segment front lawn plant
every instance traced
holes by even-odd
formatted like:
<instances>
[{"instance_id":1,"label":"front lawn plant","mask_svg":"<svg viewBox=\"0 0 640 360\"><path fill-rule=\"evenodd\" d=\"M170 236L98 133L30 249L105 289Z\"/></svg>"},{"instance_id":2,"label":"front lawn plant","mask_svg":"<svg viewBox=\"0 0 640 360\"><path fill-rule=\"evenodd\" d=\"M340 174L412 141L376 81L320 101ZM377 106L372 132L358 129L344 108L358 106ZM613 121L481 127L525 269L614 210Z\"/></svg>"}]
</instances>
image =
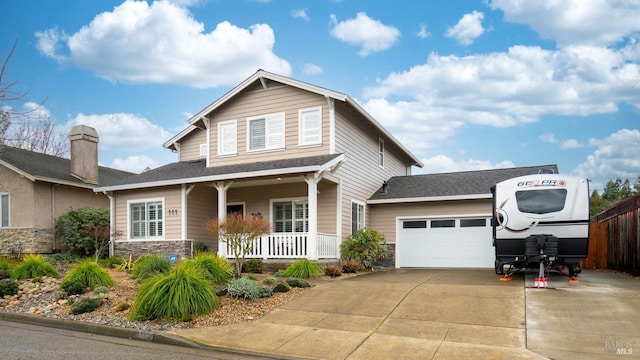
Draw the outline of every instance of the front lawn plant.
<instances>
[{"instance_id":1,"label":"front lawn plant","mask_svg":"<svg viewBox=\"0 0 640 360\"><path fill-rule=\"evenodd\" d=\"M316 263L307 259L302 259L295 262L285 269L282 273L283 276L288 277L302 278L305 279L324 275L324 270Z\"/></svg>"},{"instance_id":2,"label":"front lawn plant","mask_svg":"<svg viewBox=\"0 0 640 360\"><path fill-rule=\"evenodd\" d=\"M354 234L349 236L346 241L340 244L341 254L341 258L346 260L353 259L361 263L366 268L372 268L375 261L379 259L383 258L387 255L386 240L384 234L371 229L360 229Z\"/></svg>"},{"instance_id":3,"label":"front lawn plant","mask_svg":"<svg viewBox=\"0 0 640 360\"><path fill-rule=\"evenodd\" d=\"M31 254L24 257L23 261L12 269L11 274L13 278L19 280L45 276L54 277L59 277L59 274L52 264L46 261L46 260L42 255L36 254Z\"/></svg>"},{"instance_id":4,"label":"front lawn plant","mask_svg":"<svg viewBox=\"0 0 640 360\"><path fill-rule=\"evenodd\" d=\"M66 288L70 284L80 284L87 288L94 289L98 286L110 287L115 285L115 281L111 277L107 271L100 267L97 263L90 259L87 259L79 263L69 271L62 281L61 286L67 293L69 293Z\"/></svg>"},{"instance_id":5,"label":"front lawn plant","mask_svg":"<svg viewBox=\"0 0 640 360\"><path fill-rule=\"evenodd\" d=\"M232 278L234 271L232 265L223 258L214 253L206 252L197 253L193 259L187 260L181 264L182 266L193 267L201 271L204 278L211 281L216 284L222 284L227 282Z\"/></svg>"}]
</instances>

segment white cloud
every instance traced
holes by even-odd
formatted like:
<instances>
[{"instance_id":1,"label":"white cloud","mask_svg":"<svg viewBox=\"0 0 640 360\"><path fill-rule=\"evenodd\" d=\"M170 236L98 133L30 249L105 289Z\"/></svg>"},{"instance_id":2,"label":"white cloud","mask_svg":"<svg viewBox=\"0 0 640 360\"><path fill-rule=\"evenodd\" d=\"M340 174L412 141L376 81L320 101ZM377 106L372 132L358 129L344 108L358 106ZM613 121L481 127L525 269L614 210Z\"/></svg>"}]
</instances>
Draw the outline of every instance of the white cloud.
<instances>
[{"instance_id":1,"label":"white cloud","mask_svg":"<svg viewBox=\"0 0 640 360\"><path fill-rule=\"evenodd\" d=\"M98 133L100 148L104 150L109 149L136 151L140 151L150 149L161 149L163 143L172 136L169 132L145 118L139 117L133 114L121 113L94 115L86 115L81 113L66 123L65 127L70 129L73 125L87 125L95 128Z\"/></svg>"},{"instance_id":2,"label":"white cloud","mask_svg":"<svg viewBox=\"0 0 640 360\"><path fill-rule=\"evenodd\" d=\"M555 138L555 135L550 133L548 134L544 134L539 136L538 138L540 141L550 143L555 144L559 141Z\"/></svg>"},{"instance_id":3,"label":"white cloud","mask_svg":"<svg viewBox=\"0 0 640 360\"><path fill-rule=\"evenodd\" d=\"M309 63L303 65L303 71L305 74L312 75L316 75L321 74L323 73L323 69L319 66L315 64Z\"/></svg>"},{"instance_id":4,"label":"white cloud","mask_svg":"<svg viewBox=\"0 0 640 360\"><path fill-rule=\"evenodd\" d=\"M590 139L589 145L596 148L594 152L572 172L577 175L589 179L593 181L592 189L597 189L601 192L605 185L609 180L617 178L635 180L640 174L640 137L640 130L636 129L622 129L602 139Z\"/></svg>"},{"instance_id":5,"label":"white cloud","mask_svg":"<svg viewBox=\"0 0 640 360\"><path fill-rule=\"evenodd\" d=\"M308 16L307 11L306 9L294 9L292 10L291 11L291 16L294 18L299 18L304 20L308 22L309 20L310 22L310 17Z\"/></svg>"},{"instance_id":6,"label":"white cloud","mask_svg":"<svg viewBox=\"0 0 640 360\"><path fill-rule=\"evenodd\" d=\"M564 139L560 145L561 150L562 149L575 149L582 148L585 146L575 139L566 139L565 141Z\"/></svg>"},{"instance_id":7,"label":"white cloud","mask_svg":"<svg viewBox=\"0 0 640 360\"><path fill-rule=\"evenodd\" d=\"M640 31L640 2L634 0L630 1L610 0L565 0L561 1L553 0L519 1L505 0L489 0L490 9L503 11L506 21L528 25L544 38L556 40L561 46L572 44L577 44L605 46L615 44L625 37L630 36Z\"/></svg>"},{"instance_id":8,"label":"white cloud","mask_svg":"<svg viewBox=\"0 0 640 360\"><path fill-rule=\"evenodd\" d=\"M330 16L333 27L330 32L332 36L351 45L359 46L361 48L357 55L364 57L373 52L386 50L392 47L397 41L400 36L400 31L396 28L392 26L386 25L377 20L372 19L363 12L359 12L354 18L339 22L334 14Z\"/></svg>"},{"instance_id":9,"label":"white cloud","mask_svg":"<svg viewBox=\"0 0 640 360\"><path fill-rule=\"evenodd\" d=\"M126 1L112 11L99 14L91 22L67 38L54 28L36 34L39 49L43 54L59 61L64 61L93 72L98 76L111 81L121 81L131 83L158 83L177 84L198 88L204 88L235 84L260 68L289 76L291 65L273 52L275 36L271 26L264 24L255 24L246 29L238 27L226 21L219 23L213 31L205 33L203 24L195 20L186 8L164 1L154 2L150 5L145 2ZM56 50L60 42L64 42L70 51L66 57ZM224 69L224 71L212 71L212 69Z\"/></svg>"},{"instance_id":10,"label":"white cloud","mask_svg":"<svg viewBox=\"0 0 640 360\"><path fill-rule=\"evenodd\" d=\"M140 173L148 168L152 169L158 167L158 164L152 159L147 156L143 155L135 155L122 159L118 158L113 160L110 166L112 168L135 173Z\"/></svg>"},{"instance_id":11,"label":"white cloud","mask_svg":"<svg viewBox=\"0 0 640 360\"><path fill-rule=\"evenodd\" d=\"M500 168L511 168L516 166L512 161L506 160L496 163L486 160L478 160L470 159L462 161L457 161L445 155L440 154L429 158L421 159L424 165L424 169L428 169L428 173L442 173L464 171L469 171L484 170Z\"/></svg>"},{"instance_id":12,"label":"white cloud","mask_svg":"<svg viewBox=\"0 0 640 360\"><path fill-rule=\"evenodd\" d=\"M427 26L424 24L420 24L420 29L417 34L416 36L419 38L423 39L428 37L432 34L431 33L427 31Z\"/></svg>"},{"instance_id":13,"label":"white cloud","mask_svg":"<svg viewBox=\"0 0 640 360\"><path fill-rule=\"evenodd\" d=\"M482 25L482 19L484 18L484 14L474 10L472 13L466 14L462 17L454 27L448 29L446 33L447 37L455 38L459 43L466 46L472 44L475 39L482 35L485 31Z\"/></svg>"}]
</instances>

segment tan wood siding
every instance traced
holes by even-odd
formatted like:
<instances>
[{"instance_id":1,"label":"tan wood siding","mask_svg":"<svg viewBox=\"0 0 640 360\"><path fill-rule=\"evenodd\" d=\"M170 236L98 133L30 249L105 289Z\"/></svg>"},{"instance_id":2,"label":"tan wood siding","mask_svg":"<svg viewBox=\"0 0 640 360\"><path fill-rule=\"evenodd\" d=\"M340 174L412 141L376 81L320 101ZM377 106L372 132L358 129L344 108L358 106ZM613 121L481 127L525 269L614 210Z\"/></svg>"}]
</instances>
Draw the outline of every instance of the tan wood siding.
<instances>
[{"instance_id":1,"label":"tan wood siding","mask_svg":"<svg viewBox=\"0 0 640 360\"><path fill-rule=\"evenodd\" d=\"M187 199L187 238L193 240L194 243L203 242L208 246L210 251L217 251L217 243L204 229L205 222L209 220L217 217L217 191L213 188L209 186L197 185L192 190Z\"/></svg>"},{"instance_id":2,"label":"tan wood siding","mask_svg":"<svg viewBox=\"0 0 640 360\"><path fill-rule=\"evenodd\" d=\"M474 215L485 214L491 214L491 199L481 199L479 200L443 201L435 202L425 202L390 204L379 204L369 205L371 220L376 230L382 232L385 236L388 243L395 243L396 239L396 217L420 217Z\"/></svg>"},{"instance_id":3,"label":"tan wood siding","mask_svg":"<svg viewBox=\"0 0 640 360\"><path fill-rule=\"evenodd\" d=\"M12 228L31 228L36 226L34 222L36 210L34 195L34 184L29 180L21 176L12 170L8 169L4 166L0 166L0 192L9 194L9 226Z\"/></svg>"},{"instance_id":4,"label":"tan wood siding","mask_svg":"<svg viewBox=\"0 0 640 360\"><path fill-rule=\"evenodd\" d=\"M351 229L351 199L356 200L366 204L366 200L375 192L379 190L383 182L394 176L402 176L407 174L407 169L411 164L405 160L398 157L398 150L393 147L389 139L385 139L385 164L383 168L379 166L378 149L380 133L363 118L357 118L341 104L336 104L336 152L345 154L346 161L339 169L337 175L342 178L342 231L343 239L350 235ZM365 226L377 230L378 224L372 221L369 209L365 209Z\"/></svg>"},{"instance_id":5,"label":"tan wood siding","mask_svg":"<svg viewBox=\"0 0 640 360\"><path fill-rule=\"evenodd\" d=\"M200 145L206 143L206 131L201 129L195 129L191 133L181 140L180 144L179 161L189 161L203 158L203 156L200 156Z\"/></svg>"},{"instance_id":6,"label":"tan wood siding","mask_svg":"<svg viewBox=\"0 0 640 360\"><path fill-rule=\"evenodd\" d=\"M264 89L243 92L210 115L211 121L210 151L211 155L210 166L217 166L302 157L329 154L329 113L326 99L319 95L292 87L280 85ZM285 150L270 150L259 152L247 153L247 118L281 112L285 112ZM300 147L298 137L299 126L298 119L298 110L317 106L322 106L322 146L316 146ZM222 121L237 120L237 156L217 156L217 124Z\"/></svg>"},{"instance_id":7,"label":"tan wood siding","mask_svg":"<svg viewBox=\"0 0 640 360\"><path fill-rule=\"evenodd\" d=\"M127 200L142 200L154 198L164 198L164 240L181 240L181 186L166 187L150 189L144 189L118 192L116 198L116 229L124 234L121 238L129 239L127 217L128 210L127 205ZM172 210L178 210L175 214Z\"/></svg>"}]
</instances>

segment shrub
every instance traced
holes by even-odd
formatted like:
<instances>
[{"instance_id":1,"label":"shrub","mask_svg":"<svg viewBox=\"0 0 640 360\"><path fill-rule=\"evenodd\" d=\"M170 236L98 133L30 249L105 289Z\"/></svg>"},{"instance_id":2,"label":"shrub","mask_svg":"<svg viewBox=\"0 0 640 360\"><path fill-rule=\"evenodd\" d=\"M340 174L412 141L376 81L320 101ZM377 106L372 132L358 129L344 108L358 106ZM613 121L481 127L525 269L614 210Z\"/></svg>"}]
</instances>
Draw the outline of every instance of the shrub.
<instances>
[{"instance_id":1,"label":"shrub","mask_svg":"<svg viewBox=\"0 0 640 360\"><path fill-rule=\"evenodd\" d=\"M289 286L294 287L302 288L306 288L310 286L308 282L302 279L294 278L289 278L291 279L287 279L286 282Z\"/></svg>"},{"instance_id":2,"label":"shrub","mask_svg":"<svg viewBox=\"0 0 640 360\"><path fill-rule=\"evenodd\" d=\"M287 277L306 278L321 276L324 274L323 270L318 264L307 259L302 259L295 262L288 267L284 270L283 275Z\"/></svg>"},{"instance_id":3,"label":"shrub","mask_svg":"<svg viewBox=\"0 0 640 360\"><path fill-rule=\"evenodd\" d=\"M100 305L100 301L92 298L85 297L75 302L71 306L71 313L75 315L91 312L95 311Z\"/></svg>"},{"instance_id":4,"label":"shrub","mask_svg":"<svg viewBox=\"0 0 640 360\"><path fill-rule=\"evenodd\" d=\"M83 281L79 279L74 279L76 280L72 280L61 283L60 287L66 294L70 296L73 295L83 294L87 291L87 287Z\"/></svg>"},{"instance_id":5,"label":"shrub","mask_svg":"<svg viewBox=\"0 0 640 360\"><path fill-rule=\"evenodd\" d=\"M108 293L109 289L105 286L96 286L94 290L94 294L104 294Z\"/></svg>"},{"instance_id":6,"label":"shrub","mask_svg":"<svg viewBox=\"0 0 640 360\"><path fill-rule=\"evenodd\" d=\"M228 296L235 298L240 298L248 300L257 300L260 296L260 289L256 282L246 277L231 280L227 288L228 290Z\"/></svg>"},{"instance_id":7,"label":"shrub","mask_svg":"<svg viewBox=\"0 0 640 360\"><path fill-rule=\"evenodd\" d=\"M285 277L284 273L285 269L278 269L274 274L274 276L281 277Z\"/></svg>"},{"instance_id":8,"label":"shrub","mask_svg":"<svg viewBox=\"0 0 640 360\"><path fill-rule=\"evenodd\" d=\"M111 233L109 209L99 208L82 208L78 209L73 209L58 217L55 222L55 233L61 244L67 247L70 253L81 255L87 255L92 254L96 256L96 261L102 253L108 243Z\"/></svg>"},{"instance_id":9,"label":"shrub","mask_svg":"<svg viewBox=\"0 0 640 360\"><path fill-rule=\"evenodd\" d=\"M245 266L245 271L249 273L253 273L260 274L264 271L264 264L262 260L260 259L248 259Z\"/></svg>"},{"instance_id":10,"label":"shrub","mask_svg":"<svg viewBox=\"0 0 640 360\"><path fill-rule=\"evenodd\" d=\"M333 277L337 277L342 275L342 267L334 264L328 264L323 267L324 273L327 276Z\"/></svg>"},{"instance_id":11,"label":"shrub","mask_svg":"<svg viewBox=\"0 0 640 360\"><path fill-rule=\"evenodd\" d=\"M188 260L182 263L182 266L192 267L193 266L201 272L204 279L209 280L217 284L227 283L233 277L233 266L223 258L214 253L199 253L192 260Z\"/></svg>"},{"instance_id":12,"label":"shrub","mask_svg":"<svg viewBox=\"0 0 640 360\"><path fill-rule=\"evenodd\" d=\"M274 277L267 277L262 280L262 282L263 284L268 285L274 285L278 283L278 279L277 279Z\"/></svg>"},{"instance_id":13,"label":"shrub","mask_svg":"<svg viewBox=\"0 0 640 360\"><path fill-rule=\"evenodd\" d=\"M7 296L12 296L18 293L19 289L19 285L17 281L14 279L10 278L6 278L1 280L0 281L0 297Z\"/></svg>"},{"instance_id":14,"label":"shrub","mask_svg":"<svg viewBox=\"0 0 640 360\"><path fill-rule=\"evenodd\" d=\"M290 286L287 282L283 281L281 281L273 288L273 292L286 292L290 291L291 287Z\"/></svg>"},{"instance_id":15,"label":"shrub","mask_svg":"<svg viewBox=\"0 0 640 360\"><path fill-rule=\"evenodd\" d=\"M0 258L0 270L11 270L13 266L9 260L10 259L4 258Z\"/></svg>"},{"instance_id":16,"label":"shrub","mask_svg":"<svg viewBox=\"0 0 640 360\"><path fill-rule=\"evenodd\" d=\"M31 254L24 257L22 262L12 269L12 277L19 280L23 279L27 279L39 276L59 277L59 275L57 271L51 263L47 262L43 256L38 254Z\"/></svg>"},{"instance_id":17,"label":"shrub","mask_svg":"<svg viewBox=\"0 0 640 360\"><path fill-rule=\"evenodd\" d=\"M218 299L208 281L202 278L199 271L193 268L181 266L173 269L167 274L159 274L143 282L139 289L130 314L131 320L149 320L159 318L186 321L190 320L192 316L206 314L220 305Z\"/></svg>"},{"instance_id":18,"label":"shrub","mask_svg":"<svg viewBox=\"0 0 640 360\"><path fill-rule=\"evenodd\" d=\"M345 242L340 245L342 259L353 259L359 261L365 268L372 268L374 261L385 257L387 253L386 242L385 238L383 234L371 229L362 229L357 231L354 235L349 236Z\"/></svg>"},{"instance_id":19,"label":"shrub","mask_svg":"<svg viewBox=\"0 0 640 360\"><path fill-rule=\"evenodd\" d=\"M273 293L273 289L271 287L265 286L258 286L259 290L259 297L262 298L267 297L271 297Z\"/></svg>"},{"instance_id":20,"label":"shrub","mask_svg":"<svg viewBox=\"0 0 640 360\"><path fill-rule=\"evenodd\" d=\"M2 269L4 270L0 270L0 280L4 279L11 278L11 272L10 270L6 270Z\"/></svg>"},{"instance_id":21,"label":"shrub","mask_svg":"<svg viewBox=\"0 0 640 360\"><path fill-rule=\"evenodd\" d=\"M112 256L105 259L101 259L97 262L103 267L108 268L115 268L121 265L125 262L125 259L119 256Z\"/></svg>"},{"instance_id":22,"label":"shrub","mask_svg":"<svg viewBox=\"0 0 640 360\"><path fill-rule=\"evenodd\" d=\"M103 286L110 287L115 285L114 281L108 273L96 263L88 259L79 263L67 273L67 275L62 279L61 287L65 288L65 283L73 281L83 284L85 288L95 289L98 286Z\"/></svg>"},{"instance_id":23,"label":"shrub","mask_svg":"<svg viewBox=\"0 0 640 360\"><path fill-rule=\"evenodd\" d=\"M70 264L78 262L81 258L75 255L66 253L54 253L56 254L52 254L46 255L46 257L47 261L54 265L59 264Z\"/></svg>"},{"instance_id":24,"label":"shrub","mask_svg":"<svg viewBox=\"0 0 640 360\"><path fill-rule=\"evenodd\" d=\"M130 308L130 304L127 302L120 302L116 307L116 311L121 312L126 310Z\"/></svg>"},{"instance_id":25,"label":"shrub","mask_svg":"<svg viewBox=\"0 0 640 360\"><path fill-rule=\"evenodd\" d=\"M140 280L143 280L158 274L165 274L171 271L172 265L168 258L160 255L155 254L153 255L147 255L143 256L136 260L133 267L132 275Z\"/></svg>"},{"instance_id":26,"label":"shrub","mask_svg":"<svg viewBox=\"0 0 640 360\"><path fill-rule=\"evenodd\" d=\"M194 251L196 254L206 252L208 252L209 248L204 242L201 241L194 244Z\"/></svg>"},{"instance_id":27,"label":"shrub","mask_svg":"<svg viewBox=\"0 0 640 360\"><path fill-rule=\"evenodd\" d=\"M361 270L362 266L360 262L356 260L352 259L347 259L349 260L342 260L341 262L342 272L347 273L356 273Z\"/></svg>"}]
</instances>

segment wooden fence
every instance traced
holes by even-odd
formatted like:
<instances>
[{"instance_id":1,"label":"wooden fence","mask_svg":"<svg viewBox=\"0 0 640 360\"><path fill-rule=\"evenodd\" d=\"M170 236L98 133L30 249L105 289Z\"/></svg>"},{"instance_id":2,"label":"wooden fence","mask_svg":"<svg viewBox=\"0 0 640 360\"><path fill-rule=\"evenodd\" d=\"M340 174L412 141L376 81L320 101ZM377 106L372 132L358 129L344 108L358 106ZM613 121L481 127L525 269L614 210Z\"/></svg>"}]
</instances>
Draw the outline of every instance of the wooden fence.
<instances>
[{"instance_id":1,"label":"wooden fence","mask_svg":"<svg viewBox=\"0 0 640 360\"><path fill-rule=\"evenodd\" d=\"M583 263L584 268L608 268L636 273L640 271L640 193L631 197L600 213L591 218L590 233L589 256Z\"/></svg>"}]
</instances>

